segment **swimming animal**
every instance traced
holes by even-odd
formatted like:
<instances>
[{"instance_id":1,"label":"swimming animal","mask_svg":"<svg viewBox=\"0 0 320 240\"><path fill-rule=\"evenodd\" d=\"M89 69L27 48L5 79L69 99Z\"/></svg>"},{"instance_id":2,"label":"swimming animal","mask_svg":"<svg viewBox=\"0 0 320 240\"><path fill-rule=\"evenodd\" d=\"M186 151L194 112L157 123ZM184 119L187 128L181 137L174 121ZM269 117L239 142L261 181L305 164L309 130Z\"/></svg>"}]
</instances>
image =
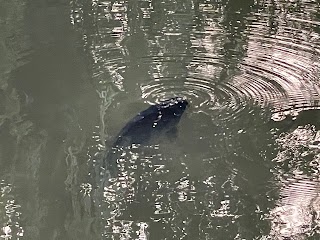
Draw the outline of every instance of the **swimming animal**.
<instances>
[{"instance_id":1,"label":"swimming animal","mask_svg":"<svg viewBox=\"0 0 320 240\"><path fill-rule=\"evenodd\" d=\"M128 163L130 165L131 163L126 161L119 163L119 160L127 159L131 160L130 155L131 150L138 151L149 150L142 147L159 143L175 136L177 132L177 126L181 117L185 111L188 104L187 100L180 97L175 97L170 99L163 101L158 104L152 105L132 118L122 129L117 136L110 151L106 152L101 161L96 164L95 173L97 187L93 193L93 199L99 215L103 214L108 219L113 212L109 210L114 206L106 199L114 199L111 201L119 201L131 191L131 187L135 187L135 195L140 196L136 193L141 189L140 181L135 181L131 182L131 177L135 176L134 178L139 179L140 173L139 167L133 169L134 175L129 173L128 178L122 176L121 167ZM133 160L140 166L139 158ZM131 147L134 143L137 148L133 149ZM150 148L151 154L154 148ZM136 149L140 146L143 149Z\"/></svg>"},{"instance_id":2,"label":"swimming animal","mask_svg":"<svg viewBox=\"0 0 320 240\"><path fill-rule=\"evenodd\" d=\"M140 113L129 121L126 125L119 133L115 141L111 150L106 156L105 160L105 165L111 174L116 171L116 161L112 155L115 154L115 150L118 148L130 146L133 144L139 144L143 145L153 143L158 143L162 137L166 137L171 138L175 136L177 131L177 125L188 104L187 100L180 97L176 97L163 101L156 105L152 105L148 108Z\"/></svg>"}]
</instances>

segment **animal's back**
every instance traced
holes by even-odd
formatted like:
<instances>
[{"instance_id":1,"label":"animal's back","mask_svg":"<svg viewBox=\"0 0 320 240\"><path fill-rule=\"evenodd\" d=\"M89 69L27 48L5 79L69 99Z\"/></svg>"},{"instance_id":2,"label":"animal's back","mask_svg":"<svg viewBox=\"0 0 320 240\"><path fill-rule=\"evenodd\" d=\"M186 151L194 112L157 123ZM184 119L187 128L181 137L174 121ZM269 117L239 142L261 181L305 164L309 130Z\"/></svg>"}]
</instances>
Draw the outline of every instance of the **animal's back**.
<instances>
[{"instance_id":1,"label":"animal's back","mask_svg":"<svg viewBox=\"0 0 320 240\"><path fill-rule=\"evenodd\" d=\"M163 136L171 136L175 135L177 125L188 103L187 101L181 98L173 98L152 106L141 112L129 121L119 133L111 149L106 156L104 160L104 165L110 172L113 177L117 175L118 172L117 167L117 160L121 154L121 152L124 148L129 147L133 144L147 145L152 142L153 144L158 143Z\"/></svg>"}]
</instances>

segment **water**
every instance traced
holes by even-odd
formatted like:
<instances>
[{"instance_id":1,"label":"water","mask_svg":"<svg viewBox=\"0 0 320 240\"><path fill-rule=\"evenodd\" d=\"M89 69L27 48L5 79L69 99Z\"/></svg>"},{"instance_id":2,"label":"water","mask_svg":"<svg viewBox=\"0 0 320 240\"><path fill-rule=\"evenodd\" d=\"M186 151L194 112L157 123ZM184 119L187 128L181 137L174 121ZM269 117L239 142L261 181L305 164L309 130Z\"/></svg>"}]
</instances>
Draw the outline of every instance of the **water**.
<instances>
[{"instance_id":1,"label":"water","mask_svg":"<svg viewBox=\"0 0 320 240\"><path fill-rule=\"evenodd\" d=\"M0 1L0 239L251 239L301 240L319 239L320 231L319 168L320 164L319 99L320 29L319 2L311 0L278 1L170 0L94 1L74 0L69 2L57 1ZM152 104L176 96L186 97L190 105L180 122L176 138L148 146L132 146L121 150L119 164L121 175L112 181L108 188L101 189L96 171L105 152L109 151L118 132L132 117Z\"/></svg>"}]
</instances>

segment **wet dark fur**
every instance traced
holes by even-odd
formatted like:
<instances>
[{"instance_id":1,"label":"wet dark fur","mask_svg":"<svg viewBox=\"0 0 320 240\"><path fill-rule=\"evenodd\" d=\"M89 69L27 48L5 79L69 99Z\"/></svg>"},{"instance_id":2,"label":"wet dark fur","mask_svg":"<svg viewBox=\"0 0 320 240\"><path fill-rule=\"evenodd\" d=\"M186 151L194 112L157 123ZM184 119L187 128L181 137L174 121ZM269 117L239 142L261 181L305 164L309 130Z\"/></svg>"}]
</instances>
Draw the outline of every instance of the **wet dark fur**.
<instances>
[{"instance_id":1,"label":"wet dark fur","mask_svg":"<svg viewBox=\"0 0 320 240\"><path fill-rule=\"evenodd\" d=\"M147 109L141 112L127 123L125 127L120 131L113 145L112 149L106 156L104 160L104 164L110 172L112 176L114 172L117 172L116 167L117 163L115 157L113 157L115 150L120 147L125 147L129 146L133 144L142 144L157 143L157 139L164 136L167 137L171 137L175 136L176 132L176 128L178 123L188 104L187 101L179 97L175 97L151 106Z\"/></svg>"}]
</instances>

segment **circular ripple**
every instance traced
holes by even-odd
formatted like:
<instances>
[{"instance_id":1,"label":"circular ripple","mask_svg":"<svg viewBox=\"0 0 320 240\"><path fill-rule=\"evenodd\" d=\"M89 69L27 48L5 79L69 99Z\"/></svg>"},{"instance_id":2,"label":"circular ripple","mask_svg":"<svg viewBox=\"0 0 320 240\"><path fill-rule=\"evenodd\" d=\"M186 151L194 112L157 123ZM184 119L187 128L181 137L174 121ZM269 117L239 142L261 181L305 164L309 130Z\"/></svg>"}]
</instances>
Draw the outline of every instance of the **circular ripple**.
<instances>
[{"instance_id":1,"label":"circular ripple","mask_svg":"<svg viewBox=\"0 0 320 240\"><path fill-rule=\"evenodd\" d=\"M227 83L217 83L217 80L208 78L200 78L195 75L192 77L190 76L183 80L177 81L174 79L159 79L141 87L142 93L142 97L147 99L151 102L158 102L162 100L176 96L179 96L187 99L194 110L194 112L203 111L207 113L214 112L214 116L219 116L220 120L237 119L243 114L247 114L250 109L250 103L251 101L243 90Z\"/></svg>"},{"instance_id":2,"label":"circular ripple","mask_svg":"<svg viewBox=\"0 0 320 240\"><path fill-rule=\"evenodd\" d=\"M208 15L208 22L203 23L203 27L191 32L189 40L191 45L189 52L185 41L181 41L180 47L172 49L178 52L153 52L154 56L149 56L146 60L151 66L151 73L153 80L141 87L143 98L147 98L151 102L157 102L173 96L180 96L189 100L195 111L214 111L223 119L236 119L243 115L250 113L255 106L262 108L271 107L275 113L295 114L299 111L318 107L320 99L320 86L318 82L319 75L320 43L320 36L315 29L319 26L319 22L315 21L311 6L305 6L299 11L285 13L279 12L279 16L275 19L270 20L270 13L267 7L246 17L247 27L243 32L244 39L235 39L235 43L228 43L226 36L229 32L216 23L214 16ZM273 8L277 6L269 6Z\"/></svg>"},{"instance_id":3,"label":"circular ripple","mask_svg":"<svg viewBox=\"0 0 320 240\"><path fill-rule=\"evenodd\" d=\"M294 12L297 16L290 15L289 19L287 15L279 16L279 22L270 35L269 19L267 14L260 14L253 17L248 33L248 38L247 55L240 64L241 74L233 79L232 84L243 91L246 97L252 99L263 107L269 105L273 106L274 112L291 112L295 109L307 109L318 105L320 91L318 82L319 70L319 35L313 31L313 27L318 23L312 20L309 14L302 15ZM281 21L282 18L286 18L286 21Z\"/></svg>"},{"instance_id":4,"label":"circular ripple","mask_svg":"<svg viewBox=\"0 0 320 240\"><path fill-rule=\"evenodd\" d=\"M176 79L167 79L163 78L151 82L147 85L141 87L142 93L142 97L145 98L150 99L150 101L157 102L174 96L178 96L186 98L192 105L196 109L204 105L212 105L217 101L215 91L216 88L214 84L208 80L204 79L199 79L187 77L186 79L177 81Z\"/></svg>"}]
</instances>

